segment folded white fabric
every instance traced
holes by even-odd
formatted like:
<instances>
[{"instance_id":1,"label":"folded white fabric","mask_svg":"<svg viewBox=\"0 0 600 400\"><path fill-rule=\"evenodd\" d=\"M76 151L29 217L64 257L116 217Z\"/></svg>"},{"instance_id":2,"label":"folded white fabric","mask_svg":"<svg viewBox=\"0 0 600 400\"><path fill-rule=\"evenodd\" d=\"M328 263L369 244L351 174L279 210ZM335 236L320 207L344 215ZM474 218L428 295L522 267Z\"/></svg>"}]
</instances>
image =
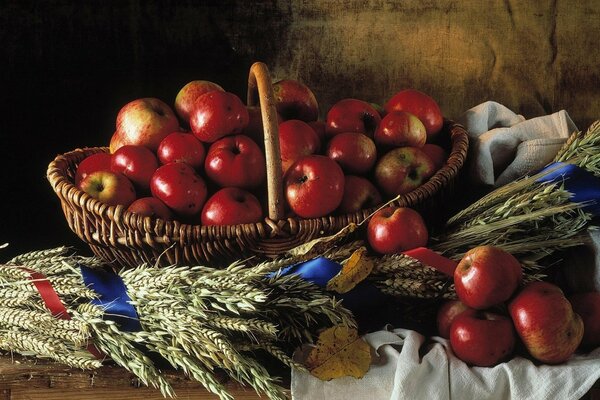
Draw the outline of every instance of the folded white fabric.
<instances>
[{"instance_id":1,"label":"folded white fabric","mask_svg":"<svg viewBox=\"0 0 600 400\"><path fill-rule=\"evenodd\" d=\"M367 374L361 380L348 377L325 382L303 372L292 371L292 398L298 400L377 400L394 399L429 400L458 399L499 400L580 399L600 377L600 348L586 355L576 355L564 364L554 366L538 365L520 356L491 368L470 367L454 356L447 340L437 337L424 354L420 351L425 342L425 337L416 332L404 329L386 330L365 335L365 339L377 351L378 357Z\"/></svg>"},{"instance_id":2,"label":"folded white fabric","mask_svg":"<svg viewBox=\"0 0 600 400\"><path fill-rule=\"evenodd\" d=\"M459 122L466 128L470 138L470 164L469 177L473 184L501 186L533 171L540 169L550 162L572 132L577 129L567 112L563 110L550 115L534 118L527 120L499 103L488 101L477 106L467 111L459 118Z\"/></svg>"}]
</instances>

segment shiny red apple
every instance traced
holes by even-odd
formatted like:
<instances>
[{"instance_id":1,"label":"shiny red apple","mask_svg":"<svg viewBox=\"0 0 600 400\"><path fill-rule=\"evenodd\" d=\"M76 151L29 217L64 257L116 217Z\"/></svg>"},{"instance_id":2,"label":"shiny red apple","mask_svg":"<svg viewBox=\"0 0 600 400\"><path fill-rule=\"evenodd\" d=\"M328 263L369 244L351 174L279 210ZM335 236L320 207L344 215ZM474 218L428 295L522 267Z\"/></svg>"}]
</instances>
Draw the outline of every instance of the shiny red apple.
<instances>
[{"instance_id":1,"label":"shiny red apple","mask_svg":"<svg viewBox=\"0 0 600 400\"><path fill-rule=\"evenodd\" d=\"M179 132L173 132L162 140L157 150L158 159L162 165L174 162L182 162L187 164L199 172L202 169L206 153L203 143L198 140L195 136L189 133Z\"/></svg>"},{"instance_id":2,"label":"shiny red apple","mask_svg":"<svg viewBox=\"0 0 600 400\"><path fill-rule=\"evenodd\" d=\"M265 158L259 146L250 138L244 135L236 135L222 138L215 142L210 146L205 159L205 173L212 181L222 187L254 188L260 185L265 181L266 173L266 167Z\"/></svg>"},{"instance_id":3,"label":"shiny red apple","mask_svg":"<svg viewBox=\"0 0 600 400\"><path fill-rule=\"evenodd\" d=\"M204 205L201 215L201 221L203 225L231 225L253 223L261 221L263 217L262 209L260 203L256 197L249 192L242 189L230 187L221 189L211 196Z\"/></svg>"},{"instance_id":4,"label":"shiny red apple","mask_svg":"<svg viewBox=\"0 0 600 400\"><path fill-rule=\"evenodd\" d=\"M171 163L159 167L153 174L150 184L151 191L153 196L159 199L164 203L180 217L191 219L198 216L206 200L207 194L207 188L203 179L198 175L192 167L184 163Z\"/></svg>"},{"instance_id":5,"label":"shiny red apple","mask_svg":"<svg viewBox=\"0 0 600 400\"><path fill-rule=\"evenodd\" d=\"M202 142L212 143L225 136L237 134L241 133L249 123L249 116L247 108L242 102L239 97L232 93L217 91L212 91L202 95L196 99L192 108L189 121L192 132Z\"/></svg>"},{"instance_id":6,"label":"shiny red apple","mask_svg":"<svg viewBox=\"0 0 600 400\"><path fill-rule=\"evenodd\" d=\"M559 287L548 282L537 281L526 284L509 303L508 309L518 334L530 354L539 361L549 364L557 364L568 360L581 343L584 332L584 325L581 317L573 311L573 307Z\"/></svg>"},{"instance_id":7,"label":"shiny red apple","mask_svg":"<svg viewBox=\"0 0 600 400\"><path fill-rule=\"evenodd\" d=\"M379 188L388 196L395 196L407 193L417 188L427 181L435 172L435 168L433 161L418 148L412 147L395 148L379 159L375 167L375 180Z\"/></svg>"},{"instance_id":8,"label":"shiny red apple","mask_svg":"<svg viewBox=\"0 0 600 400\"><path fill-rule=\"evenodd\" d=\"M326 126L326 136L330 138L340 133L351 132L363 133L372 138L381 120L379 113L368 103L361 100L348 98L339 101L331 107L327 115Z\"/></svg>"},{"instance_id":9,"label":"shiny red apple","mask_svg":"<svg viewBox=\"0 0 600 400\"><path fill-rule=\"evenodd\" d=\"M341 203L344 191L344 175L342 170L336 162L323 155L309 155L301 158L294 163L287 172L284 178L284 186L287 202L294 213L303 218L315 218L327 215L336 209Z\"/></svg>"},{"instance_id":10,"label":"shiny red apple","mask_svg":"<svg viewBox=\"0 0 600 400\"><path fill-rule=\"evenodd\" d=\"M380 194L376 187L366 178L352 175L346 175L345 177L344 194L340 205L337 210L339 214L353 213L365 209L372 208L381 204L383 202Z\"/></svg>"},{"instance_id":11,"label":"shiny red apple","mask_svg":"<svg viewBox=\"0 0 600 400\"><path fill-rule=\"evenodd\" d=\"M469 364L484 367L494 366L507 359L512 355L514 349L516 337L512 321L508 317L492 313L473 310L466 310L456 317L450 328L450 343L453 351L457 357Z\"/></svg>"},{"instance_id":12,"label":"shiny red apple","mask_svg":"<svg viewBox=\"0 0 600 400\"><path fill-rule=\"evenodd\" d=\"M121 205L127 208L136 198L136 192L134 187L130 180L120 173L109 171L100 170L88 174L79 184L80 189L94 198L106 204L113 206Z\"/></svg>"},{"instance_id":13,"label":"shiny red apple","mask_svg":"<svg viewBox=\"0 0 600 400\"><path fill-rule=\"evenodd\" d=\"M125 145L116 150L112 157L111 166L111 171L121 173L127 177L134 185L138 193L148 192L150 184L150 180L154 172L158 167L158 161L155 153L150 150L146 147L138 145Z\"/></svg>"},{"instance_id":14,"label":"shiny red apple","mask_svg":"<svg viewBox=\"0 0 600 400\"><path fill-rule=\"evenodd\" d=\"M514 256L498 247L486 245L476 247L468 251L459 262L454 272L454 280L455 288L458 298L467 306L477 309L485 309L503 302L509 299L522 282L523 274L521 264Z\"/></svg>"},{"instance_id":15,"label":"shiny red apple","mask_svg":"<svg viewBox=\"0 0 600 400\"><path fill-rule=\"evenodd\" d=\"M378 211L373 215L369 221L367 228L367 236L368 242L373 250L381 254L391 254L398 253L415 248L426 246L429 237L427 228L423 219L419 213L412 209L403 207L389 206Z\"/></svg>"},{"instance_id":16,"label":"shiny red apple","mask_svg":"<svg viewBox=\"0 0 600 400\"><path fill-rule=\"evenodd\" d=\"M172 132L179 130L179 122L176 115L168 105L159 99L153 98L142 98L130 102L123 106L118 113L116 120L116 130L111 139L110 144L110 152L113 153L121 147L125 145L139 145L147 147L155 152L162 139Z\"/></svg>"},{"instance_id":17,"label":"shiny red apple","mask_svg":"<svg viewBox=\"0 0 600 400\"><path fill-rule=\"evenodd\" d=\"M346 173L350 174L363 175L367 174L373 167L377 159L377 151L375 143L366 134L351 132L346 132L335 135L329 142L326 151L326 155L338 163Z\"/></svg>"},{"instance_id":18,"label":"shiny red apple","mask_svg":"<svg viewBox=\"0 0 600 400\"><path fill-rule=\"evenodd\" d=\"M404 146L421 147L425 144L427 137L425 126L416 116L410 113L401 111L394 111L387 114L381 121L374 134L374 141L378 146L391 147L400 147Z\"/></svg>"},{"instance_id":19,"label":"shiny red apple","mask_svg":"<svg viewBox=\"0 0 600 400\"><path fill-rule=\"evenodd\" d=\"M459 300L447 300L442 304L438 310L436 320L437 327L439 336L448 339L450 338L450 328L453 321L461 314L465 311L470 310L474 310L463 303Z\"/></svg>"},{"instance_id":20,"label":"shiny red apple","mask_svg":"<svg viewBox=\"0 0 600 400\"><path fill-rule=\"evenodd\" d=\"M319 113L318 103L314 94L309 87L298 81L290 79L285 79L273 83L273 89L277 112L279 113L284 120L297 119L307 122L317 120Z\"/></svg>"},{"instance_id":21,"label":"shiny red apple","mask_svg":"<svg viewBox=\"0 0 600 400\"><path fill-rule=\"evenodd\" d=\"M288 120L279 124L279 136L280 154L282 166L282 170L284 174L298 159L304 156L317 153L321 147L321 143L316 132L307 123L300 120Z\"/></svg>"},{"instance_id":22,"label":"shiny red apple","mask_svg":"<svg viewBox=\"0 0 600 400\"><path fill-rule=\"evenodd\" d=\"M224 90L220 85L206 80L193 80L182 87L175 97L175 110L178 116L187 124L189 123L189 117L194 105L196 99L202 95L211 91L218 91L223 92Z\"/></svg>"},{"instance_id":23,"label":"shiny red apple","mask_svg":"<svg viewBox=\"0 0 600 400\"><path fill-rule=\"evenodd\" d=\"M144 216L156 218L160 218L166 221L170 221L174 219L173 212L160 200L154 197L143 197L137 199L132 203L128 206L128 211Z\"/></svg>"},{"instance_id":24,"label":"shiny red apple","mask_svg":"<svg viewBox=\"0 0 600 400\"><path fill-rule=\"evenodd\" d=\"M584 333L581 344L582 349L587 350L591 350L600 346L600 292L594 292L586 292L573 294L568 298L573 308L574 312L581 316L584 327Z\"/></svg>"},{"instance_id":25,"label":"shiny red apple","mask_svg":"<svg viewBox=\"0 0 600 400\"><path fill-rule=\"evenodd\" d=\"M79 185L82 179L92 172L104 170L105 171L110 171L112 155L107 153L96 153L88 156L80 162L77 168L74 181L75 185Z\"/></svg>"},{"instance_id":26,"label":"shiny red apple","mask_svg":"<svg viewBox=\"0 0 600 400\"><path fill-rule=\"evenodd\" d=\"M404 111L415 115L425 126L428 138L434 138L441 130L443 126L443 116L439 106L435 100L423 92L413 89L406 89L397 93L386 103L384 107L387 113L398 111Z\"/></svg>"}]
</instances>

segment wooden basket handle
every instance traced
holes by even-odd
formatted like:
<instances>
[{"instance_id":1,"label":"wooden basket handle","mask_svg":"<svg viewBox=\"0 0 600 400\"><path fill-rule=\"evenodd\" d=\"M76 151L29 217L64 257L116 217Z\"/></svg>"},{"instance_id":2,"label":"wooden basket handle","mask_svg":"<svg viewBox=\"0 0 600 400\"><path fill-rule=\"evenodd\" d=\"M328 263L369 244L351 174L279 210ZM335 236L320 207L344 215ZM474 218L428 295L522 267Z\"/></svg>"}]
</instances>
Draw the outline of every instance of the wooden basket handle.
<instances>
[{"instance_id":1,"label":"wooden basket handle","mask_svg":"<svg viewBox=\"0 0 600 400\"><path fill-rule=\"evenodd\" d=\"M278 130L278 122L272 83L269 71L266 65L261 62L256 62L251 66L248 81L247 106L256 106L258 99L260 103L261 114L263 123L268 195L268 215L270 219L275 221L283 219L284 215L284 210L282 180L282 167L281 163Z\"/></svg>"}]
</instances>

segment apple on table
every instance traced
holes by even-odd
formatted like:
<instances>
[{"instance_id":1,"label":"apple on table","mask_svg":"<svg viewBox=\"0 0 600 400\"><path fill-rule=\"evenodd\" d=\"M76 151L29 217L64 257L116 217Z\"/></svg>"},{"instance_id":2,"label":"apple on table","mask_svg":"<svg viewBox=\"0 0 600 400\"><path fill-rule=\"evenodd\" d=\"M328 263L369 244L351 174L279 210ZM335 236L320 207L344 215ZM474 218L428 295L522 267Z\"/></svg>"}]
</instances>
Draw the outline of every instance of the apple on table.
<instances>
[{"instance_id":1,"label":"apple on table","mask_svg":"<svg viewBox=\"0 0 600 400\"><path fill-rule=\"evenodd\" d=\"M473 309L467 306L459 300L448 300L443 303L438 310L436 318L436 324L439 336L448 339L450 338L450 328L453 322L457 316L468 310L472 310Z\"/></svg>"},{"instance_id":2,"label":"apple on table","mask_svg":"<svg viewBox=\"0 0 600 400\"><path fill-rule=\"evenodd\" d=\"M426 246L429 238L428 230L422 217L418 212L410 208L404 207L388 206L376 212L369 221L367 228L367 239L369 244L373 250L381 254L393 254L420 247Z\"/></svg>"}]
</instances>

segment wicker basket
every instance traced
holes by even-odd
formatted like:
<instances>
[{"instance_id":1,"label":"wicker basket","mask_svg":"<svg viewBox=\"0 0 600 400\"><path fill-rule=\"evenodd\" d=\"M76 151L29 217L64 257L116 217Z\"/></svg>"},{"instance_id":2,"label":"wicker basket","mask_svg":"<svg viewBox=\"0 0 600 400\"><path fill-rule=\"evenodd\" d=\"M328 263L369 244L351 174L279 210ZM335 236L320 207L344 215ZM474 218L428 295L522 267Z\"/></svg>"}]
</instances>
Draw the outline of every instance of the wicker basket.
<instances>
[{"instance_id":1,"label":"wicker basket","mask_svg":"<svg viewBox=\"0 0 600 400\"><path fill-rule=\"evenodd\" d=\"M255 255L273 257L316 237L334 233L351 222L363 221L374 209L364 210L351 214L310 219L284 218L281 170L276 114L271 80L267 67L262 63L256 63L250 68L248 91L248 105L254 105L260 100L265 134L265 153L267 165L268 217L259 223L230 226L206 226L192 225L142 216L128 212L123 206L109 206L96 200L76 187L73 182L77 166L86 157L97 152L108 152L108 148L90 148L78 149L56 157L48 167L47 178L58 196L69 227L90 246L94 254L110 262L123 266L134 266L144 262L154 263L158 260L160 265L181 264L206 264L221 265L233 259ZM396 201L397 205L414 207L422 211L437 210L451 193L466 157L468 146L468 137L463 127L450 121L445 121L444 128L450 140L450 153L446 164L429 181Z\"/></svg>"}]
</instances>

